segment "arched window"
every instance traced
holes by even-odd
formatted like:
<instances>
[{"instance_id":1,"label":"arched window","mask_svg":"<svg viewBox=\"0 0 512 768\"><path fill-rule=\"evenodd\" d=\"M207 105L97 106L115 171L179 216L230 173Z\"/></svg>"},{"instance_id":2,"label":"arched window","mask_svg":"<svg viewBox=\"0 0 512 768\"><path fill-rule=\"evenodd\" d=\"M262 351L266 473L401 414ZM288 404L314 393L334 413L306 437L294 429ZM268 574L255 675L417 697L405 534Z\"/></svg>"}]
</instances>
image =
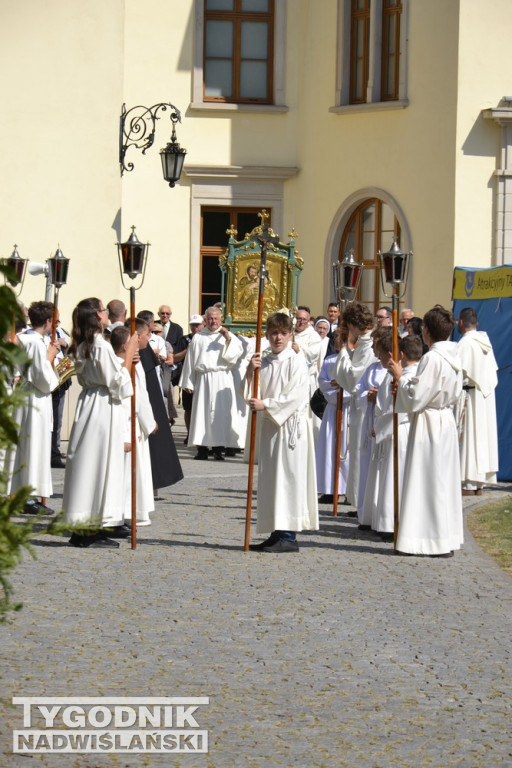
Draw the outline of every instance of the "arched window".
<instances>
[{"instance_id":1,"label":"arched window","mask_svg":"<svg viewBox=\"0 0 512 768\"><path fill-rule=\"evenodd\" d=\"M351 215L344 230L340 247L339 260L343 259L346 252L353 248L356 260L363 264L364 268L359 291L358 299L364 302L375 313L380 305L386 305L391 302L382 294L379 271L378 251L386 252L390 247L395 234L400 242L400 225L391 207L377 197L362 202Z\"/></svg>"}]
</instances>

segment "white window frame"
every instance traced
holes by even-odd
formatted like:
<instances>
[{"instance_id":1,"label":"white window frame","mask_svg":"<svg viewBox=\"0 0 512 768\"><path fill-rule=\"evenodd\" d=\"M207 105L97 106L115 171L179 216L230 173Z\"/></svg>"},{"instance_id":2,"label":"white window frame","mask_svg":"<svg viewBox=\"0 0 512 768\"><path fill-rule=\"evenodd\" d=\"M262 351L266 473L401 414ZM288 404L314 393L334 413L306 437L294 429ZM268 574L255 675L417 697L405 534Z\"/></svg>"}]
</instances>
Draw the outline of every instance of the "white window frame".
<instances>
[{"instance_id":1,"label":"white window frame","mask_svg":"<svg viewBox=\"0 0 512 768\"><path fill-rule=\"evenodd\" d=\"M500 128L500 136L499 151L494 176L496 180L495 185L495 238L494 261L495 265L512 264L512 97L504 97L497 108L488 108L481 111L484 118L495 122Z\"/></svg>"},{"instance_id":2,"label":"white window frame","mask_svg":"<svg viewBox=\"0 0 512 768\"><path fill-rule=\"evenodd\" d=\"M200 166L186 165L184 171L191 181L190 256L190 314L197 313L197 299L200 290L201 208L205 206L247 207L261 209L267 207L272 208L272 228L283 237L284 182L298 173L298 167L236 166ZM238 233L242 238L245 233Z\"/></svg>"},{"instance_id":3,"label":"white window frame","mask_svg":"<svg viewBox=\"0 0 512 768\"><path fill-rule=\"evenodd\" d=\"M399 99L381 101L382 20L382 0L372 0L370 15L370 34L369 47L370 51L369 72L366 103L350 104L350 55L351 33L351 0L338 0L337 53L335 103L328 111L338 114L371 111L381 111L403 109L409 105L407 94L408 90L408 36L410 0L402 0L402 11L400 23L400 54L399 83Z\"/></svg>"},{"instance_id":4,"label":"white window frame","mask_svg":"<svg viewBox=\"0 0 512 768\"><path fill-rule=\"evenodd\" d=\"M273 104L222 103L204 101L204 64L203 59L204 27L204 0L195 0L195 28L194 51L194 65L192 73L192 100L188 109L221 112L231 111L246 112L287 112L288 108L285 104L285 67L286 35L286 0L274 0L274 71L273 75L274 91Z\"/></svg>"}]
</instances>

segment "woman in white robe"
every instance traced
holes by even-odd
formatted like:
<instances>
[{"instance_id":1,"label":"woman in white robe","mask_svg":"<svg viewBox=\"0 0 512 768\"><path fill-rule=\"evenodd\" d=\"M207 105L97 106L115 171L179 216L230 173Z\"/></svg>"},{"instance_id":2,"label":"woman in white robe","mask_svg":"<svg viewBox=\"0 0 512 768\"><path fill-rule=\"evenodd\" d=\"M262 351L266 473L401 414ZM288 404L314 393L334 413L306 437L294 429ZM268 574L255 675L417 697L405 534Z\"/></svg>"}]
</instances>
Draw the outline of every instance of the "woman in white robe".
<instances>
[{"instance_id":1,"label":"woman in white robe","mask_svg":"<svg viewBox=\"0 0 512 768\"><path fill-rule=\"evenodd\" d=\"M453 315L437 305L424 316L423 338L429 349L419 363L416 375L411 378L401 377L401 365L391 360L389 370L398 381L396 411L412 414L404 471L397 549L401 553L418 555L449 556L463 544L462 501L460 491L460 463L457 430L453 408L462 392L462 372L456 344L447 340L453 328Z\"/></svg>"},{"instance_id":2,"label":"woman in white robe","mask_svg":"<svg viewBox=\"0 0 512 768\"><path fill-rule=\"evenodd\" d=\"M75 368L82 391L79 397L69 441L63 496L63 507L67 521L80 527L109 528L124 526L124 453L125 419L122 400L133 393L129 371L138 342L135 334L129 341L124 365L116 356L110 343L103 338L102 331L108 324L108 314L98 299L91 298L81 301L73 312L73 344L70 351L76 354ZM104 536L73 533L70 544L79 547L116 545Z\"/></svg>"},{"instance_id":3,"label":"woman in white robe","mask_svg":"<svg viewBox=\"0 0 512 768\"><path fill-rule=\"evenodd\" d=\"M336 420L338 393L340 389L339 385L334 385L332 373L337 359L337 353L325 358L318 380L318 384L327 402L322 420L316 445L316 464L318 492L329 497L333 496L334 485L336 430ZM348 421L351 396L349 392L343 391L341 443L338 488L338 495L345 495L349 468L348 435ZM326 503L330 503L330 499L325 499Z\"/></svg>"}]
</instances>

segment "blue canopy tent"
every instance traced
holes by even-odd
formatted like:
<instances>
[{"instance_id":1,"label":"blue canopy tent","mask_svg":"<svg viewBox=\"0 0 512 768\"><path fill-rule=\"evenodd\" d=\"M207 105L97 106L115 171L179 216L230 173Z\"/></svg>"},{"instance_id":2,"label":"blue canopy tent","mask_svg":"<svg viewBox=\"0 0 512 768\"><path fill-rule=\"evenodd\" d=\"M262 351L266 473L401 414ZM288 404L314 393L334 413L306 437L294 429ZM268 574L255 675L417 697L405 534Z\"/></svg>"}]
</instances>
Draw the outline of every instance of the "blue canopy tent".
<instances>
[{"instance_id":1,"label":"blue canopy tent","mask_svg":"<svg viewBox=\"0 0 512 768\"><path fill-rule=\"evenodd\" d=\"M452 297L453 301L453 312L456 319L463 308L470 307L478 313L478 329L486 331L491 341L498 366L498 386L496 392L496 401L498 428L499 466L498 481L512 481L512 281L512 265L485 269L456 267L454 273ZM456 329L454 335L456 342L460 337Z\"/></svg>"}]
</instances>

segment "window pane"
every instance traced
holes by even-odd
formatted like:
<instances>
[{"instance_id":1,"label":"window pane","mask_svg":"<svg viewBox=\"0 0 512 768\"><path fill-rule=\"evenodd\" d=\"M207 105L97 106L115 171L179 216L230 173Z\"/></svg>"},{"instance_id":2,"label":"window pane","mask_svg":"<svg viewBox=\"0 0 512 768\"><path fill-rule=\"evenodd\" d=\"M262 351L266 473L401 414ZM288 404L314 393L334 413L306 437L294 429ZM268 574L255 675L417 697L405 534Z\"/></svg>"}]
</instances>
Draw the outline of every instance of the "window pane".
<instances>
[{"instance_id":1,"label":"window pane","mask_svg":"<svg viewBox=\"0 0 512 768\"><path fill-rule=\"evenodd\" d=\"M206 57L210 57L231 58L233 50L233 22L229 21L210 20L206 22Z\"/></svg>"},{"instance_id":2,"label":"window pane","mask_svg":"<svg viewBox=\"0 0 512 768\"><path fill-rule=\"evenodd\" d=\"M268 24L264 22L242 22L241 27L241 59L267 59L268 30Z\"/></svg>"},{"instance_id":3,"label":"window pane","mask_svg":"<svg viewBox=\"0 0 512 768\"><path fill-rule=\"evenodd\" d=\"M234 10L234 0L206 0L206 10L225 10L227 11Z\"/></svg>"},{"instance_id":4,"label":"window pane","mask_svg":"<svg viewBox=\"0 0 512 768\"><path fill-rule=\"evenodd\" d=\"M240 78L240 94L241 98L253 98L263 99L267 97L267 62L246 61L241 63Z\"/></svg>"},{"instance_id":5,"label":"window pane","mask_svg":"<svg viewBox=\"0 0 512 768\"><path fill-rule=\"evenodd\" d=\"M220 296L221 288L221 272L219 266L219 256L204 256L202 262L202 293L218 293ZM211 304L215 303L212 299Z\"/></svg>"},{"instance_id":6,"label":"window pane","mask_svg":"<svg viewBox=\"0 0 512 768\"><path fill-rule=\"evenodd\" d=\"M361 301L369 306L370 310L374 312L374 294L376 281L379 277L377 270L365 268L363 271L360 286Z\"/></svg>"},{"instance_id":7,"label":"window pane","mask_svg":"<svg viewBox=\"0 0 512 768\"><path fill-rule=\"evenodd\" d=\"M225 232L230 226L230 212L203 212L203 223L202 246L217 246L222 247L227 245L229 237Z\"/></svg>"},{"instance_id":8,"label":"window pane","mask_svg":"<svg viewBox=\"0 0 512 768\"><path fill-rule=\"evenodd\" d=\"M374 263L375 261L375 232L363 232L362 243L363 252L362 254L362 258L364 262L368 261Z\"/></svg>"},{"instance_id":9,"label":"window pane","mask_svg":"<svg viewBox=\"0 0 512 768\"><path fill-rule=\"evenodd\" d=\"M394 230L394 225L395 219L394 214L391 208L386 204L382 202L381 213L381 231L386 233L385 237L391 241ZM388 247L385 248L388 250Z\"/></svg>"},{"instance_id":10,"label":"window pane","mask_svg":"<svg viewBox=\"0 0 512 768\"><path fill-rule=\"evenodd\" d=\"M374 231L375 227L375 205L373 204L363 210L363 229L365 232Z\"/></svg>"},{"instance_id":11,"label":"window pane","mask_svg":"<svg viewBox=\"0 0 512 768\"><path fill-rule=\"evenodd\" d=\"M260 220L259 216L255 213L244 212L240 212L237 216L237 226L238 234L237 239L242 240L246 233L250 233L254 228L260 224Z\"/></svg>"},{"instance_id":12,"label":"window pane","mask_svg":"<svg viewBox=\"0 0 512 768\"><path fill-rule=\"evenodd\" d=\"M232 96L232 61L210 60L206 60L204 69L205 75L205 95L212 97L222 97L227 98Z\"/></svg>"},{"instance_id":13,"label":"window pane","mask_svg":"<svg viewBox=\"0 0 512 768\"><path fill-rule=\"evenodd\" d=\"M242 0L242 11L247 12L268 12L268 0Z\"/></svg>"}]
</instances>

